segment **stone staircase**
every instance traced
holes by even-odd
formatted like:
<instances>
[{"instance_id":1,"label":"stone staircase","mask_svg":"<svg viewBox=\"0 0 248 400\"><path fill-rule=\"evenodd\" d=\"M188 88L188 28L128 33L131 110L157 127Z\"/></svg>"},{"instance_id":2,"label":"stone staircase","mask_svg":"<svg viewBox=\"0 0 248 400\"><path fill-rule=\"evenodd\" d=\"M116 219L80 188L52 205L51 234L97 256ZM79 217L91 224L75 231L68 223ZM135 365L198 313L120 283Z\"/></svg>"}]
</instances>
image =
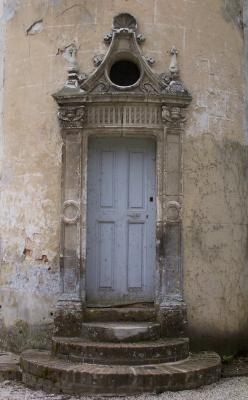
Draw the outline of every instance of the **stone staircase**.
<instances>
[{"instance_id":1,"label":"stone staircase","mask_svg":"<svg viewBox=\"0 0 248 400\"><path fill-rule=\"evenodd\" d=\"M221 366L220 357L214 352L204 352L197 354L189 354L189 338L160 338L160 326L155 321L155 313L153 309L88 309L85 316L87 321L82 324L82 336L77 338L59 337L54 337L52 341L52 352L32 350L24 352L21 356L22 377L24 383L30 387L56 393L74 394L131 395L143 393L158 393L169 390L179 390L196 388L202 385L213 383L219 379L221 372Z\"/></svg>"}]
</instances>

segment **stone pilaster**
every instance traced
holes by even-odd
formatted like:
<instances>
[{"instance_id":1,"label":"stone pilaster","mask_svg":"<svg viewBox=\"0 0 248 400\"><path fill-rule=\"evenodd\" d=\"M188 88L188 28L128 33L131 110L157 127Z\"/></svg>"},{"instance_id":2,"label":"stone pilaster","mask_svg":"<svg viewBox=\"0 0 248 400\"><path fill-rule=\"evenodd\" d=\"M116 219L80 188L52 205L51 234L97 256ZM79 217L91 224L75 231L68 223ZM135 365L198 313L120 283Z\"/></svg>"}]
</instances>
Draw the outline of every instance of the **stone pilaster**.
<instances>
[{"instance_id":1,"label":"stone pilaster","mask_svg":"<svg viewBox=\"0 0 248 400\"><path fill-rule=\"evenodd\" d=\"M163 222L160 227L158 235L160 244L159 252L161 261L160 272L161 276L160 281L161 285L160 289L158 318L160 322L163 336L173 336L184 335L187 323L186 310L186 306L183 300L182 258L182 227L181 220L182 198L182 137L185 119L182 109L177 106L164 104L162 107L162 117L164 124L165 133L164 178L163 205Z\"/></svg>"},{"instance_id":2,"label":"stone pilaster","mask_svg":"<svg viewBox=\"0 0 248 400\"><path fill-rule=\"evenodd\" d=\"M60 121L63 140L63 148L62 195L61 220L61 241L60 264L61 294L58 301L55 319L55 334L65 336L69 335L72 336L80 334L82 318L82 312L83 306L81 296L81 247L80 243L81 237L81 169L82 158L81 156L82 148L81 144L82 138L82 129L84 120L85 110L84 106L68 106L60 108L58 115Z\"/></svg>"}]
</instances>

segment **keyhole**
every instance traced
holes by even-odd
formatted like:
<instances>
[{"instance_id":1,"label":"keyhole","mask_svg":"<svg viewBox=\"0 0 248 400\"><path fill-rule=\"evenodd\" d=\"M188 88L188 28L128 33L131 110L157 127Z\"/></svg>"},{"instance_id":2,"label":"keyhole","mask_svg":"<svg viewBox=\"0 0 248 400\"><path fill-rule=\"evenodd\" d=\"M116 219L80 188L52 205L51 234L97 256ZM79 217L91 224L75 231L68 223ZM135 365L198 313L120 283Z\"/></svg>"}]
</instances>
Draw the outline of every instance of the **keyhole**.
<instances>
[{"instance_id":1,"label":"keyhole","mask_svg":"<svg viewBox=\"0 0 248 400\"><path fill-rule=\"evenodd\" d=\"M153 197L150 197L150 202L153 202Z\"/></svg>"}]
</instances>

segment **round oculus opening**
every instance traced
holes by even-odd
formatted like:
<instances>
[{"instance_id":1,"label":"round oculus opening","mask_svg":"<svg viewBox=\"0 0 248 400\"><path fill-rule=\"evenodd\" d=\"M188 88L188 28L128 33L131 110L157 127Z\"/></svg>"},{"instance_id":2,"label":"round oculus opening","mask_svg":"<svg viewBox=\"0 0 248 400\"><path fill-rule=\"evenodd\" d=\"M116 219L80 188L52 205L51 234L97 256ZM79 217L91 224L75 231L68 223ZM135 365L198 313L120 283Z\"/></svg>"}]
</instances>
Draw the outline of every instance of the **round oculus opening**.
<instances>
[{"instance_id":1,"label":"round oculus opening","mask_svg":"<svg viewBox=\"0 0 248 400\"><path fill-rule=\"evenodd\" d=\"M109 74L110 79L114 84L119 86L122 87L132 86L133 85L139 80L140 76L140 70L138 66L133 62L128 60L119 60L114 63L111 68Z\"/></svg>"}]
</instances>

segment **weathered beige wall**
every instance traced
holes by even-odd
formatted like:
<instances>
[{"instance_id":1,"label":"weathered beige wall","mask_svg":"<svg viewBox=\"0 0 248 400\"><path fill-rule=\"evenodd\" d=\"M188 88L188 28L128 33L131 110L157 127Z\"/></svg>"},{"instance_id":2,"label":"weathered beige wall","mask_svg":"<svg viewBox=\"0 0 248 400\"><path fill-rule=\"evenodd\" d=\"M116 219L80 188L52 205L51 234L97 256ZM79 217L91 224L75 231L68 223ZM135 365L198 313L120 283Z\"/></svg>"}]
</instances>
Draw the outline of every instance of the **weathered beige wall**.
<instances>
[{"instance_id":1,"label":"weathered beige wall","mask_svg":"<svg viewBox=\"0 0 248 400\"><path fill-rule=\"evenodd\" d=\"M74 41L79 47L78 59L81 71L89 72L93 69L92 56L107 51L102 37L109 32L114 14L128 11L137 18L140 30L147 38L143 46L143 52L156 58L155 72L164 72L169 66L168 50L174 45L180 50L181 77L192 93L193 101L189 114L184 149L184 181L185 201L183 218L184 234L184 266L185 298L187 302L190 332L196 343L213 345L221 341L226 347L232 339L235 346L247 329L248 282L247 261L247 156L244 133L243 41L239 21L239 1L208 0L7 0L0 23L5 27L3 122L4 155L1 176L1 205L0 212L2 265L0 269L2 334L3 345L7 343L6 328L12 328L7 340L16 348L29 337L33 344L43 346L52 322L52 315L59 290L58 281L61 151L61 142L56 115L56 106L51 96L66 80L66 61L63 49Z\"/></svg>"}]
</instances>

